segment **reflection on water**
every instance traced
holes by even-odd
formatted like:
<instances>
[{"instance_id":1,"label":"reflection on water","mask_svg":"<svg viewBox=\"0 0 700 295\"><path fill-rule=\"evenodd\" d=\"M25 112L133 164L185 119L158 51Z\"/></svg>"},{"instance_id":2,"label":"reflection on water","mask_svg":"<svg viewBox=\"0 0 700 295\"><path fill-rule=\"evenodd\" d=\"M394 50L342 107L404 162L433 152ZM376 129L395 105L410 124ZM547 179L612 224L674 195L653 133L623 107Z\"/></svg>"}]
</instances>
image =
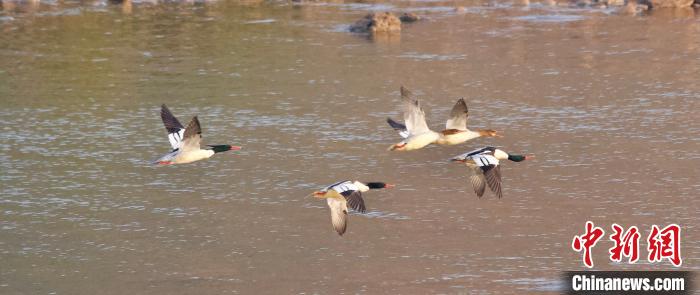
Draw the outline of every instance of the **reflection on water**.
<instances>
[{"instance_id":1,"label":"reflection on water","mask_svg":"<svg viewBox=\"0 0 700 295\"><path fill-rule=\"evenodd\" d=\"M698 269L700 234L695 225L699 210L700 125L697 120L700 92L696 77L700 69L700 21L688 10L658 10L637 17L619 16L602 9L533 5L526 8L507 3L429 1L371 2L232 2L134 3L3 1L0 16L0 120L3 126L0 135L0 293L144 293L255 293L266 287L270 293L469 293L555 292L560 289L559 271L581 269L580 257L568 245L588 219L606 228L614 222L625 226L678 223L683 227L683 269ZM399 86L404 84L421 96L431 127L440 128L456 98L465 97L470 107L470 127L492 127L507 136L502 139L481 139L454 147L431 147L411 153L388 153L385 148L399 139L383 120L398 116ZM243 150L185 166L152 167L148 163L169 148L158 114L160 103L167 103L183 122L198 114L206 143L243 145ZM449 157L488 143L512 152L536 154L534 162L503 163L504 199L474 197L464 167L447 163ZM325 202L306 197L309 192L340 179L397 183L397 189L365 194L369 214L351 216L347 234L341 238L332 230ZM347 33L347 25L372 10L416 11L426 19L403 27L400 35L367 36ZM606 258L606 244L593 250L597 269L647 269L649 265L610 264ZM654 265L654 269L672 269L669 264Z\"/></svg>"}]
</instances>

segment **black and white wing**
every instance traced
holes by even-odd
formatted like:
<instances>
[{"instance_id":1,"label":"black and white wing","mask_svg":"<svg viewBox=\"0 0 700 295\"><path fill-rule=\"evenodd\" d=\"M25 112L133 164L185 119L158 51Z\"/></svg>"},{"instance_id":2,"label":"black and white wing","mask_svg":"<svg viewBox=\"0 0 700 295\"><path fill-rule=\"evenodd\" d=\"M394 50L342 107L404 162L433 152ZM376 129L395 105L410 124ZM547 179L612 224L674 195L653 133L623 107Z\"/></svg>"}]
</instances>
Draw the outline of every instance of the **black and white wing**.
<instances>
[{"instance_id":1,"label":"black and white wing","mask_svg":"<svg viewBox=\"0 0 700 295\"><path fill-rule=\"evenodd\" d=\"M185 128L171 112L164 103L161 107L161 118L163 122L168 133L168 138L171 145L173 149L178 149L184 136Z\"/></svg>"},{"instance_id":2,"label":"black and white wing","mask_svg":"<svg viewBox=\"0 0 700 295\"><path fill-rule=\"evenodd\" d=\"M483 148L478 149L465 153L459 155L452 158L452 160L464 160L470 158L471 158L476 155L480 155L482 154L487 155L491 155L495 152L495 148L493 147L488 146Z\"/></svg>"},{"instance_id":3,"label":"black and white wing","mask_svg":"<svg viewBox=\"0 0 700 295\"><path fill-rule=\"evenodd\" d=\"M354 190L356 191L348 191L341 193L345 198L347 202L348 207L349 207L356 211L361 213L365 213L366 211L366 207L360 191L358 190Z\"/></svg>"},{"instance_id":4,"label":"black and white wing","mask_svg":"<svg viewBox=\"0 0 700 295\"><path fill-rule=\"evenodd\" d=\"M427 125L425 117L425 113L420 105L420 103L414 96L412 92L402 86L401 86L400 90L404 107L404 121L409 135L413 135L425 133L430 131Z\"/></svg>"},{"instance_id":5,"label":"black and white wing","mask_svg":"<svg viewBox=\"0 0 700 295\"><path fill-rule=\"evenodd\" d=\"M351 181L343 181L333 184L326 189L329 190L333 190L337 192L344 197L347 201L347 206L357 211L363 213L366 211L366 207L360 191L358 187Z\"/></svg>"},{"instance_id":6,"label":"black and white wing","mask_svg":"<svg viewBox=\"0 0 700 295\"><path fill-rule=\"evenodd\" d=\"M180 147L182 151L186 151L199 150L201 141L201 129L199 121L196 115L191 120L188 124L185 130L182 142Z\"/></svg>"},{"instance_id":7,"label":"black and white wing","mask_svg":"<svg viewBox=\"0 0 700 295\"><path fill-rule=\"evenodd\" d=\"M501 177L500 166L496 164L497 165L492 165L481 167L483 171L486 181L489 187L498 197L498 198L502 198Z\"/></svg>"},{"instance_id":8,"label":"black and white wing","mask_svg":"<svg viewBox=\"0 0 700 295\"><path fill-rule=\"evenodd\" d=\"M481 153L469 157L473 160L475 167L472 169L478 169L481 171L477 171L469 178L479 198L484 193L484 181L499 198L502 198L501 179L501 175L499 163L499 160L492 155L487 153Z\"/></svg>"},{"instance_id":9,"label":"black and white wing","mask_svg":"<svg viewBox=\"0 0 700 295\"><path fill-rule=\"evenodd\" d=\"M460 98L453 107L451 111L450 116L446 123L446 129L448 130L452 129L463 130L467 130L468 108L463 98Z\"/></svg>"},{"instance_id":10,"label":"black and white wing","mask_svg":"<svg viewBox=\"0 0 700 295\"><path fill-rule=\"evenodd\" d=\"M354 185L352 181L347 180L343 180L332 184L323 189L323 191L328 191L332 189L340 193L347 190L355 190L357 189Z\"/></svg>"},{"instance_id":11,"label":"black and white wing","mask_svg":"<svg viewBox=\"0 0 700 295\"><path fill-rule=\"evenodd\" d=\"M342 236L345 232L347 227L347 205L345 201L333 198L328 198L327 203L330 209L331 213L331 218L332 224L337 233Z\"/></svg>"},{"instance_id":12,"label":"black and white wing","mask_svg":"<svg viewBox=\"0 0 700 295\"><path fill-rule=\"evenodd\" d=\"M401 137L406 138L409 136L409 133L406 127L406 125L399 123L390 118L387 118L387 121L390 126L395 130L398 131Z\"/></svg>"}]
</instances>

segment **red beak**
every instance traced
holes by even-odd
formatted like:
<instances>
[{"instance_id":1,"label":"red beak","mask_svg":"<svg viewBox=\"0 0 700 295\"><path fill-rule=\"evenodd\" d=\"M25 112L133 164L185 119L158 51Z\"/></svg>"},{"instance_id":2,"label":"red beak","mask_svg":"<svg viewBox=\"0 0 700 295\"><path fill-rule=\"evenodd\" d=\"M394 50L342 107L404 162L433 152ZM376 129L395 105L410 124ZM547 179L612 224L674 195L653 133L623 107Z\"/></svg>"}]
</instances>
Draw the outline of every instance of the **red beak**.
<instances>
[{"instance_id":1,"label":"red beak","mask_svg":"<svg viewBox=\"0 0 700 295\"><path fill-rule=\"evenodd\" d=\"M385 184L385 188L393 188L396 186L393 184Z\"/></svg>"},{"instance_id":2,"label":"red beak","mask_svg":"<svg viewBox=\"0 0 700 295\"><path fill-rule=\"evenodd\" d=\"M526 155L525 157L525 161L526 160L534 159L536 157L533 155Z\"/></svg>"},{"instance_id":3,"label":"red beak","mask_svg":"<svg viewBox=\"0 0 700 295\"><path fill-rule=\"evenodd\" d=\"M231 145L230 150L240 150L243 148L239 146L232 146Z\"/></svg>"}]
</instances>

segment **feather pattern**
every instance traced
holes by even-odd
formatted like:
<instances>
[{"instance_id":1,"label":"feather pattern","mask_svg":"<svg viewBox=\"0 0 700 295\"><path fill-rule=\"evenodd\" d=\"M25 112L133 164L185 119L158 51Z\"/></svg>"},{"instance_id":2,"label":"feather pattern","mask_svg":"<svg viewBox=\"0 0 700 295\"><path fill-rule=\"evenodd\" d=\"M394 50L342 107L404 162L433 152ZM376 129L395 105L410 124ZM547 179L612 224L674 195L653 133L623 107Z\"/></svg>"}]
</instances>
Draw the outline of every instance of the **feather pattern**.
<instances>
[{"instance_id":1,"label":"feather pattern","mask_svg":"<svg viewBox=\"0 0 700 295\"><path fill-rule=\"evenodd\" d=\"M332 224L337 233L342 236L346 232L347 226L347 202L344 200L339 200L335 198L328 198L327 203L331 211L331 218Z\"/></svg>"},{"instance_id":2,"label":"feather pattern","mask_svg":"<svg viewBox=\"0 0 700 295\"><path fill-rule=\"evenodd\" d=\"M446 130L454 129L459 130L467 130L468 108L463 98L460 98L453 107L451 111L450 116L446 123Z\"/></svg>"},{"instance_id":3,"label":"feather pattern","mask_svg":"<svg viewBox=\"0 0 700 295\"><path fill-rule=\"evenodd\" d=\"M476 194L480 198L482 197L485 191L486 186L486 182L484 178L483 173L480 171L475 171L470 177L470 181Z\"/></svg>"},{"instance_id":4,"label":"feather pattern","mask_svg":"<svg viewBox=\"0 0 700 295\"><path fill-rule=\"evenodd\" d=\"M502 198L502 179L498 156L502 157L501 152L507 156L506 152L490 147L485 147L454 157L453 160L457 160L464 161L466 165L470 168L471 173L470 177L470 181L474 190L478 197L483 196L487 184L490 189L498 198Z\"/></svg>"},{"instance_id":5,"label":"feather pattern","mask_svg":"<svg viewBox=\"0 0 700 295\"><path fill-rule=\"evenodd\" d=\"M344 197L348 204L347 205L354 210L363 213L366 211L366 207L364 201L362 197L361 190L358 185L351 181L347 180L345 181L337 182L325 188L325 191L329 191L332 190Z\"/></svg>"},{"instance_id":6,"label":"feather pattern","mask_svg":"<svg viewBox=\"0 0 700 295\"><path fill-rule=\"evenodd\" d=\"M177 149L179 148L184 135L185 128L179 121L172 113L165 104L162 104L161 109L161 118L166 129L168 133L168 139L173 149Z\"/></svg>"},{"instance_id":7,"label":"feather pattern","mask_svg":"<svg viewBox=\"0 0 700 295\"><path fill-rule=\"evenodd\" d=\"M181 148L183 152L200 150L201 134L201 129L199 121L197 116L194 116L188 124L185 130L183 138L181 145Z\"/></svg>"},{"instance_id":8,"label":"feather pattern","mask_svg":"<svg viewBox=\"0 0 700 295\"><path fill-rule=\"evenodd\" d=\"M404 106L404 121L407 128L409 135L415 135L429 132L432 131L428 128L425 117L425 113L420 104L419 100L415 99L415 98L412 92L402 86L400 90Z\"/></svg>"},{"instance_id":9,"label":"feather pattern","mask_svg":"<svg viewBox=\"0 0 700 295\"><path fill-rule=\"evenodd\" d=\"M360 191L354 191L348 195L344 195L347 201L347 205L354 210L361 213L365 213L366 212L366 208L362 194Z\"/></svg>"},{"instance_id":10,"label":"feather pattern","mask_svg":"<svg viewBox=\"0 0 700 295\"><path fill-rule=\"evenodd\" d=\"M390 126L395 130L397 130L402 138L408 138L409 134L408 129L407 131L406 125L400 123L390 118L387 118L387 121Z\"/></svg>"},{"instance_id":11,"label":"feather pattern","mask_svg":"<svg viewBox=\"0 0 700 295\"><path fill-rule=\"evenodd\" d=\"M502 198L501 179L500 166L495 165L491 165L485 166L480 167L482 170L487 183L489 187L498 197L498 198Z\"/></svg>"}]
</instances>

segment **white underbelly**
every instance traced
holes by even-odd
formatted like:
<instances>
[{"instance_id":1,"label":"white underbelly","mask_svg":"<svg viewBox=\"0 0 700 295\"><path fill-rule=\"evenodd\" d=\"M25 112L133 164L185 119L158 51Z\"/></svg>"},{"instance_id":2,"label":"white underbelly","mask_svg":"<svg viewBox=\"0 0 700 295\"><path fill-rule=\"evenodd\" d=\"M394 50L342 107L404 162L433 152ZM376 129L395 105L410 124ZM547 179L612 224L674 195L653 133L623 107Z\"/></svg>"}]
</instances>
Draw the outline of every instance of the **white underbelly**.
<instances>
[{"instance_id":1,"label":"white underbelly","mask_svg":"<svg viewBox=\"0 0 700 295\"><path fill-rule=\"evenodd\" d=\"M461 132L457 133L448 135L441 135L439 139L437 140L437 144L444 145L454 145L462 143L475 138L479 137L479 134L474 132Z\"/></svg>"},{"instance_id":2,"label":"white underbelly","mask_svg":"<svg viewBox=\"0 0 700 295\"><path fill-rule=\"evenodd\" d=\"M422 148L434 142L439 138L439 134L435 132L426 132L426 133L415 135L408 138L406 143L405 150L413 150Z\"/></svg>"},{"instance_id":3,"label":"white underbelly","mask_svg":"<svg viewBox=\"0 0 700 295\"><path fill-rule=\"evenodd\" d=\"M189 163L205 159L210 157L212 156L214 152L210 150L198 150L194 151L190 151L185 153L181 153L174 159L173 163L178 164L182 164Z\"/></svg>"}]
</instances>

